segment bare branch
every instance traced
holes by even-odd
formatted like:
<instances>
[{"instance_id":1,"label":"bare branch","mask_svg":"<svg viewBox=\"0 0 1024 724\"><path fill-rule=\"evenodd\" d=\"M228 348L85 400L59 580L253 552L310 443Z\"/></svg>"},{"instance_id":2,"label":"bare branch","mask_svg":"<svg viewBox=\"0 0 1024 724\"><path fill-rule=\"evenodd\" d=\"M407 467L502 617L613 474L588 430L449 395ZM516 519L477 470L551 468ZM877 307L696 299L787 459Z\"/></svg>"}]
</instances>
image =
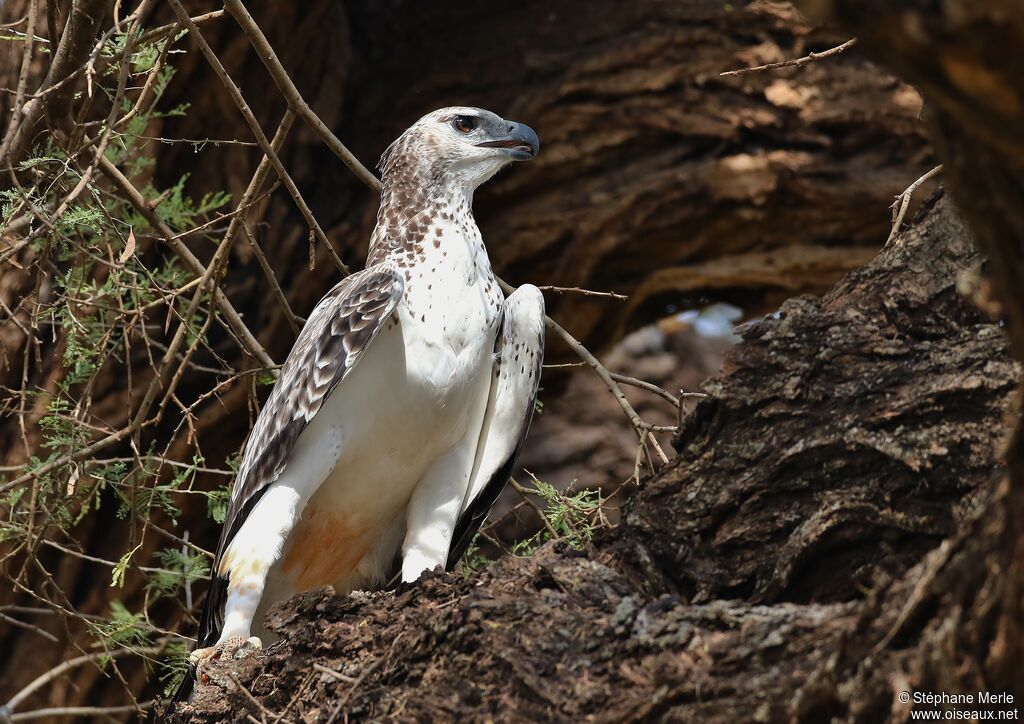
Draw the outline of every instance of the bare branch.
<instances>
[{"instance_id":1,"label":"bare branch","mask_svg":"<svg viewBox=\"0 0 1024 724\"><path fill-rule=\"evenodd\" d=\"M661 397L677 408L679 405L679 399L660 387L651 383L632 377L613 372L608 373L615 381L649 391Z\"/></svg>"},{"instance_id":2,"label":"bare branch","mask_svg":"<svg viewBox=\"0 0 1024 724\"><path fill-rule=\"evenodd\" d=\"M891 208L893 212L893 224L889 235L885 243L888 245L897 236L902 223L910 203L912 195L920 186L938 174L942 172L943 168L942 163L930 170L915 181L900 194L896 196Z\"/></svg>"},{"instance_id":3,"label":"bare branch","mask_svg":"<svg viewBox=\"0 0 1024 724\"><path fill-rule=\"evenodd\" d=\"M43 718L69 716L82 717L97 717L103 715L130 713L142 714L153 706L153 701L131 705L103 707L80 706L45 708L14 714L8 718L12 722L26 721Z\"/></svg>"},{"instance_id":4,"label":"bare branch","mask_svg":"<svg viewBox=\"0 0 1024 724\"><path fill-rule=\"evenodd\" d=\"M165 645L140 648L124 648L83 655L63 662L35 679L24 687L6 702L5 708L10 712L15 711L18 705L36 691L50 682L58 678L70 670L79 666L102 659L115 658L128 654L144 656L161 654L166 649Z\"/></svg>"},{"instance_id":5,"label":"bare branch","mask_svg":"<svg viewBox=\"0 0 1024 724\"><path fill-rule=\"evenodd\" d=\"M551 292L557 294L577 294L583 296L612 298L622 300L627 300L629 296L613 292L596 291L575 287L568 287L544 285L537 288L544 292Z\"/></svg>"},{"instance_id":6,"label":"bare branch","mask_svg":"<svg viewBox=\"0 0 1024 724\"><path fill-rule=\"evenodd\" d=\"M800 58L771 63L755 67L738 69L720 73L720 77L732 77L757 72L787 67L801 67L806 64L840 54L857 44L857 38L852 38L840 45L821 52L812 52Z\"/></svg>"}]
</instances>

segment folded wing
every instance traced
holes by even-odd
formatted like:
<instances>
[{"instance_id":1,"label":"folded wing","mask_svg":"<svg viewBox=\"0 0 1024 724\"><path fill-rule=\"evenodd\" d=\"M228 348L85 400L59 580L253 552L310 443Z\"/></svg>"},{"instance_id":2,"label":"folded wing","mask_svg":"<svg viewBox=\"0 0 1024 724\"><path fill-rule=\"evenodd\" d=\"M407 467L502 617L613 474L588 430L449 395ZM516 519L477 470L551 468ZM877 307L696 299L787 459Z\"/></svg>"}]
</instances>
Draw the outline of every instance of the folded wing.
<instances>
[{"instance_id":1,"label":"folded wing","mask_svg":"<svg viewBox=\"0 0 1024 724\"><path fill-rule=\"evenodd\" d=\"M447 562L447 569L453 568L468 547L514 470L533 416L543 361L544 341L544 301L541 292L534 285L523 285L506 299L503 311L502 326L496 340L494 370L487 407L470 482L454 532Z\"/></svg>"},{"instance_id":2,"label":"folded wing","mask_svg":"<svg viewBox=\"0 0 1024 724\"><path fill-rule=\"evenodd\" d=\"M392 263L386 261L351 275L332 288L318 304L304 326L281 370L279 378L250 435L233 489L213 568L213 576L200 622L199 647L208 646L215 642L222 626L223 607L227 580L220 563L225 551L257 501L282 472L301 433L318 412L332 392L354 366L393 313L404 291L404 280Z\"/></svg>"}]
</instances>

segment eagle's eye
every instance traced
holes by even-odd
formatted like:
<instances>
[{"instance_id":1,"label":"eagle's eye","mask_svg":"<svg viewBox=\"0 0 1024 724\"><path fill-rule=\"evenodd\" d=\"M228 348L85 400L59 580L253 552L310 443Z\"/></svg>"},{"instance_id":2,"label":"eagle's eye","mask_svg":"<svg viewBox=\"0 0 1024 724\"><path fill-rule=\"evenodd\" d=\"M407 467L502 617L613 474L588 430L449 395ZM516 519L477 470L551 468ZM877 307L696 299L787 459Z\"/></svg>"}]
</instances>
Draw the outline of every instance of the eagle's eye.
<instances>
[{"instance_id":1,"label":"eagle's eye","mask_svg":"<svg viewBox=\"0 0 1024 724\"><path fill-rule=\"evenodd\" d=\"M465 134L469 133L477 128L477 119L471 116L457 115L452 121L452 126L459 132Z\"/></svg>"}]
</instances>

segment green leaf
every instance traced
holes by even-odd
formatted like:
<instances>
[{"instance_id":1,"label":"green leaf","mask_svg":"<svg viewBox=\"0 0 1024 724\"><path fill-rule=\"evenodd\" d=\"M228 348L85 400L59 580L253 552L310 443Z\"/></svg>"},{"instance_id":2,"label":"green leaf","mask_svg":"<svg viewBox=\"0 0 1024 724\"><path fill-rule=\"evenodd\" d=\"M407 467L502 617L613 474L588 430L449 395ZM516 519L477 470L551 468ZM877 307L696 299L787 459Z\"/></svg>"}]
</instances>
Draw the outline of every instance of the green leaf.
<instances>
[{"instance_id":1,"label":"green leaf","mask_svg":"<svg viewBox=\"0 0 1024 724\"><path fill-rule=\"evenodd\" d=\"M142 544L140 542L135 548L123 555L113 569L111 579L111 587L123 588L126 570L134 553L138 551Z\"/></svg>"}]
</instances>

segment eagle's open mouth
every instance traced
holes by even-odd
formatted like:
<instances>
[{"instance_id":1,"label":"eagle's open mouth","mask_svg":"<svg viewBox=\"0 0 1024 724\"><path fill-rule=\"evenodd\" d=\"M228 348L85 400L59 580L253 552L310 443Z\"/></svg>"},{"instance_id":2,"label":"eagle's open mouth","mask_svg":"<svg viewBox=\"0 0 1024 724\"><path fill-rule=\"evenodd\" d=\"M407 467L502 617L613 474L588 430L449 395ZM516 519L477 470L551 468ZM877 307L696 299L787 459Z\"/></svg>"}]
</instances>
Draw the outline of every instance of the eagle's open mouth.
<instances>
[{"instance_id":1,"label":"eagle's open mouth","mask_svg":"<svg viewBox=\"0 0 1024 724\"><path fill-rule=\"evenodd\" d=\"M476 144L479 147L504 148L508 149L516 153L524 154L526 158L532 158L537 151L529 144L520 139L509 138L499 140L483 142Z\"/></svg>"}]
</instances>

